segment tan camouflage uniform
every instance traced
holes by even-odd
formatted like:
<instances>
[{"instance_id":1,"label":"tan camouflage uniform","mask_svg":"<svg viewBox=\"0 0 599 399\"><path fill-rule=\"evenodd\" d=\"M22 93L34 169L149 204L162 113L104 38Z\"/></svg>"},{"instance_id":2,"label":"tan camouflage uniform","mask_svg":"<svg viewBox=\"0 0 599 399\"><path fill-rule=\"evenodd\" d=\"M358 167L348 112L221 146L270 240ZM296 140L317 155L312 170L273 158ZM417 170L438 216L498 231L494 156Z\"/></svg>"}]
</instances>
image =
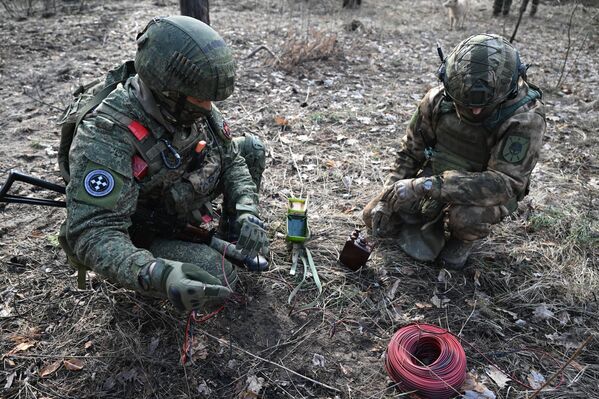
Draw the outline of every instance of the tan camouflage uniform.
<instances>
[{"instance_id":1,"label":"tan camouflage uniform","mask_svg":"<svg viewBox=\"0 0 599 399\"><path fill-rule=\"evenodd\" d=\"M489 129L480 124L472 124L459 117L450 101L444 101L443 85L429 91L420 103L399 145L394 171L390 174L386 182L387 187L398 180L420 176L438 176L442 179L440 188L433 190L430 196L415 203L403 204L404 212L395 217L395 229L399 229L402 223L417 223L435 219L443 207L447 209L448 229L453 237L462 240L471 241L488 236L491 226L516 209L517 204L527 193L531 173L539 158L543 135L546 127L544 105L538 98L517 109L514 114L498 126ZM372 227L372 211L382 197L382 193L367 205L362 214L368 227ZM517 97L504 103L502 107L508 107L526 96L530 87L521 81ZM429 160L424 152L427 147L434 148Z\"/></svg>"}]
</instances>

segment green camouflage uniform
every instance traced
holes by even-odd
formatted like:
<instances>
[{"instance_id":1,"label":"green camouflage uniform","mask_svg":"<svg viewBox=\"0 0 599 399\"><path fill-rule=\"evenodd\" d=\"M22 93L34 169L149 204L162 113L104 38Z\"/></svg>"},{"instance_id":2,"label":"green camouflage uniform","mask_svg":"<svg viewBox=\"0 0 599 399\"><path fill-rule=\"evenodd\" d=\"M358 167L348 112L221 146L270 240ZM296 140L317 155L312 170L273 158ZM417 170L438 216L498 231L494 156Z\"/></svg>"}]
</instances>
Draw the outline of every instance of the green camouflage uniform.
<instances>
[{"instance_id":1,"label":"green camouflage uniform","mask_svg":"<svg viewBox=\"0 0 599 399\"><path fill-rule=\"evenodd\" d=\"M493 127L470 123L459 117L452 102L445 99L443 86L438 86L428 92L419 105L399 145L394 170L387 179L386 187L399 180L419 176L440 176L442 184L434 198L427 198L410 203L403 204L404 212L396 217L396 229L400 229L402 223L425 223L438 217L440 212L448 205L448 228L454 238L471 241L484 237L489 234L490 225L496 223L516 209L517 204L527 193L531 173L538 160L546 125L544 106L538 98L518 108L508 119ZM526 83L521 81L517 97L505 102L501 108L505 109L525 98L531 89ZM363 213L366 224L370 227L372 222L372 210L380 200L380 195L367 205Z\"/></svg>"},{"instance_id":2,"label":"green camouflage uniform","mask_svg":"<svg viewBox=\"0 0 599 399\"><path fill-rule=\"evenodd\" d=\"M158 258L196 264L221 280L222 285L234 285L236 278L235 270L228 261L223 262L221 254L205 245L181 241L173 238L179 228L187 223L200 224L202 216L210 212L211 200L224 193L223 208L231 216L240 205L247 212L257 214L258 201L257 188L264 166L264 149L257 139L250 137L231 140L226 126L216 106L207 118L198 121L189 128L177 127L164 121L159 111L152 109L151 102L142 100L149 92L135 75L116 89L91 113L80 124L69 153L70 179L67 189L67 219L61 230L61 241L70 259L91 269L123 286L145 293L138 280L138 271ZM138 153L134 144L135 138L126 124L132 120L138 122L156 138L156 148L147 175L138 181L132 168L132 157ZM169 162L174 162L172 154L164 144L163 139L167 140L181 157L181 165L173 169L166 168L158 149L162 151ZM188 168L194 161L194 148L200 139L206 142L204 163L199 167ZM253 180L243 155L252 160ZM137 236L143 244L135 245L131 240ZM246 154L239 154L239 147L246 149Z\"/></svg>"}]
</instances>

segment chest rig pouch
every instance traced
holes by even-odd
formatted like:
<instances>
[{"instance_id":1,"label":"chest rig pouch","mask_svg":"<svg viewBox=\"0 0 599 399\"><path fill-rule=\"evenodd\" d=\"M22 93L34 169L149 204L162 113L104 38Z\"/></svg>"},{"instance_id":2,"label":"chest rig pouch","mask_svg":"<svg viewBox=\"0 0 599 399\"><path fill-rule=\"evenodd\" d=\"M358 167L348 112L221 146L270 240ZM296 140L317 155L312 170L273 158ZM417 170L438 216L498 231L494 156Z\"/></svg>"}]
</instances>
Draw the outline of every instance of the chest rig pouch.
<instances>
[{"instance_id":1,"label":"chest rig pouch","mask_svg":"<svg viewBox=\"0 0 599 399\"><path fill-rule=\"evenodd\" d=\"M438 107L438 119L434 128L436 139L433 150L429 152L432 171L435 175L440 174L448 170L456 170L472 172L481 172L485 170L490 156L488 140L490 132L480 125L474 125L463 121L457 116L453 102L442 100Z\"/></svg>"}]
</instances>

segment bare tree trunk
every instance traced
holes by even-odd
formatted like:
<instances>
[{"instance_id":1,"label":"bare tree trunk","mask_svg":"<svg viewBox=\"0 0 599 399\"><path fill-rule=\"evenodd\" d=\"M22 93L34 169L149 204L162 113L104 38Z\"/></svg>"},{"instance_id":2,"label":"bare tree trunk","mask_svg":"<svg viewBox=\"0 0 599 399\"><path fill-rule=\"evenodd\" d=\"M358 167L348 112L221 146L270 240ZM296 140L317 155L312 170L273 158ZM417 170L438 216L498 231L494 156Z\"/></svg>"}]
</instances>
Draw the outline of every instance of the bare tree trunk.
<instances>
[{"instance_id":1,"label":"bare tree trunk","mask_svg":"<svg viewBox=\"0 0 599 399\"><path fill-rule=\"evenodd\" d=\"M180 0L180 10L182 15L189 16L197 19L209 25L210 25L209 10L209 0Z\"/></svg>"}]
</instances>

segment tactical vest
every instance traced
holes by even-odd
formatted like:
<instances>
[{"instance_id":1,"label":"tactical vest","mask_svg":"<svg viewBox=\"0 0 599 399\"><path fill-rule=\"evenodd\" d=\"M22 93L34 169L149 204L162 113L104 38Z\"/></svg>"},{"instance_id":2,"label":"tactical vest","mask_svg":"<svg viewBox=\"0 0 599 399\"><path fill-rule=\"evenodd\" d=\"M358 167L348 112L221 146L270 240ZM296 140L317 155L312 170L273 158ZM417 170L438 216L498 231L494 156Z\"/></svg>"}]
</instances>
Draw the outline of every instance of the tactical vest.
<instances>
[{"instance_id":1,"label":"tactical vest","mask_svg":"<svg viewBox=\"0 0 599 399\"><path fill-rule=\"evenodd\" d=\"M434 175L438 175L448 170L456 170L470 172L481 172L486 170L490 155L490 150L496 143L498 139L498 129L504 121L508 119L521 107L542 96L540 90L529 86L527 95L517 102L507 107L501 107L481 124L469 124L458 117L453 102L443 97L433 109L433 129L435 136L435 143L427 143L426 154Z\"/></svg>"},{"instance_id":2,"label":"tactical vest","mask_svg":"<svg viewBox=\"0 0 599 399\"><path fill-rule=\"evenodd\" d=\"M173 180L186 173L189 162L193 160L193 150L201 138L206 138L206 153L202 154L202 159L210 158L209 149L220 149L222 145L227 146L231 138L228 128L216 106L206 120L193 126L189 134L176 134L171 143L165 128L154 121L132 119L126 111L111 106L110 101L104 101L118 86L123 84L131 77L135 75L135 68L131 60L108 72L103 83L94 82L80 88L74 93L75 99L65 111L59 123L62 127L58 158L59 167L64 180L68 183L70 176L68 160L68 154L79 124L91 112L96 116L107 116L109 120L116 122L122 128L130 133L127 138L137 152L132 159L133 175L138 182L144 181L144 185L152 186L149 180L160 180L157 175L170 174ZM218 154L220 159L222 154Z\"/></svg>"}]
</instances>

